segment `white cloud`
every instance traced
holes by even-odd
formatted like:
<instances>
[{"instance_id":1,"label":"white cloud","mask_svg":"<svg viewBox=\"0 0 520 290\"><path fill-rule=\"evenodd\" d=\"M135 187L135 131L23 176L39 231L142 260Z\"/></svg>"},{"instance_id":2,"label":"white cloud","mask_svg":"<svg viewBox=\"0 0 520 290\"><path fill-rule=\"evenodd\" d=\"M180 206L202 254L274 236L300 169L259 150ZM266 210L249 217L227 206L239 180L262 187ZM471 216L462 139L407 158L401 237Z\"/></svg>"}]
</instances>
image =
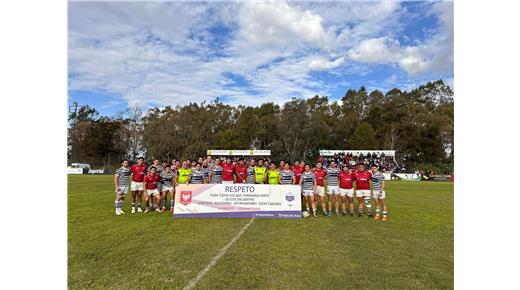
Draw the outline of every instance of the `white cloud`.
<instances>
[{"instance_id":1,"label":"white cloud","mask_svg":"<svg viewBox=\"0 0 520 290\"><path fill-rule=\"evenodd\" d=\"M291 3L281 2L270 3L260 2L214 2L206 3L146 2L128 3L106 2L69 2L69 77L69 90L100 91L120 96L131 105L145 105L149 103L161 105L173 105L205 101L222 96L231 104L251 104L268 101L282 103L292 97L309 97L315 94L328 94L341 82L332 84L311 78L312 71L333 71L346 67L353 73L365 74L357 63L382 64L395 64L411 75L418 75L433 71L444 72L449 70L453 63L452 50L453 37L452 6L434 3L432 11L442 22L438 32L430 39L415 46L401 46L388 31L399 26L399 15L404 12L400 3L395 1L379 2L338 2L321 4L302 2ZM226 72L242 77L248 86L235 85ZM224 37L209 30L219 26L229 30Z\"/></svg>"}]
</instances>

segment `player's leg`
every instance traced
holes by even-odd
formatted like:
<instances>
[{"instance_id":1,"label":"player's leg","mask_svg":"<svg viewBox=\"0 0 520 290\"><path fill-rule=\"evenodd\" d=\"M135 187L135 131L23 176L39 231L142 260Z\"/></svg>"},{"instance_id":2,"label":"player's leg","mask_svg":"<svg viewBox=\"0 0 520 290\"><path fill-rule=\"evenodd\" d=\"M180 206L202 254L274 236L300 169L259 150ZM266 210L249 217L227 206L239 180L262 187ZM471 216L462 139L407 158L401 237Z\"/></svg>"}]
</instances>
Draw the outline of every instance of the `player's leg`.
<instances>
[{"instance_id":1,"label":"player's leg","mask_svg":"<svg viewBox=\"0 0 520 290\"><path fill-rule=\"evenodd\" d=\"M158 190L156 194L154 194L154 195L156 207L155 211L157 212L161 212L161 206L160 208L161 203L161 199L162 193L159 191Z\"/></svg>"},{"instance_id":2,"label":"player's leg","mask_svg":"<svg viewBox=\"0 0 520 290\"><path fill-rule=\"evenodd\" d=\"M313 191L313 193L310 194L311 204L311 205L313 212L313 217L317 217L316 200L316 196Z\"/></svg>"},{"instance_id":3,"label":"player's leg","mask_svg":"<svg viewBox=\"0 0 520 290\"><path fill-rule=\"evenodd\" d=\"M361 196L357 195L358 193L357 191L356 193L358 202L358 217L362 217L363 213L363 208L364 200L363 196Z\"/></svg>"},{"instance_id":4,"label":"player's leg","mask_svg":"<svg viewBox=\"0 0 520 290\"><path fill-rule=\"evenodd\" d=\"M149 191L151 190L147 190L147 193L145 195L145 205L146 207L144 213L148 213L149 211L149 203L150 195Z\"/></svg>"},{"instance_id":5,"label":"player's leg","mask_svg":"<svg viewBox=\"0 0 520 290\"><path fill-rule=\"evenodd\" d=\"M167 196L168 190L164 190L166 189L164 187L161 193L161 211L166 211L166 206Z\"/></svg>"},{"instance_id":6,"label":"player's leg","mask_svg":"<svg viewBox=\"0 0 520 290\"><path fill-rule=\"evenodd\" d=\"M339 193L339 189L336 189L333 195L334 197L335 204L335 208L336 216L340 215L339 214L339 200L340 198Z\"/></svg>"},{"instance_id":7,"label":"player's leg","mask_svg":"<svg viewBox=\"0 0 520 290\"><path fill-rule=\"evenodd\" d=\"M142 212L142 202L143 190L139 190L137 193L137 212Z\"/></svg>"},{"instance_id":8,"label":"player's leg","mask_svg":"<svg viewBox=\"0 0 520 290\"><path fill-rule=\"evenodd\" d=\"M333 198L333 194L329 193L327 194L328 204L328 212L330 216L332 212L332 204Z\"/></svg>"},{"instance_id":9,"label":"player's leg","mask_svg":"<svg viewBox=\"0 0 520 290\"><path fill-rule=\"evenodd\" d=\"M137 191L133 190L131 190L131 212L134 213L135 213L135 205L136 201Z\"/></svg>"},{"instance_id":10,"label":"player's leg","mask_svg":"<svg viewBox=\"0 0 520 290\"><path fill-rule=\"evenodd\" d=\"M383 211L383 216L382 220L385 221L387 221L387 208L385 200L385 194L383 190L383 193L381 197L379 198Z\"/></svg>"},{"instance_id":11,"label":"player's leg","mask_svg":"<svg viewBox=\"0 0 520 290\"><path fill-rule=\"evenodd\" d=\"M306 207L307 212L311 213L310 212L309 201L309 196L304 194L305 207Z\"/></svg>"},{"instance_id":12,"label":"player's leg","mask_svg":"<svg viewBox=\"0 0 520 290\"><path fill-rule=\"evenodd\" d=\"M363 197L365 204L365 208L367 209L367 213L369 218L372 218L371 200L370 192L368 189L368 191L364 191Z\"/></svg>"},{"instance_id":13,"label":"player's leg","mask_svg":"<svg viewBox=\"0 0 520 290\"><path fill-rule=\"evenodd\" d=\"M170 211L173 212L174 210L175 194L175 188L174 186L172 190L170 190Z\"/></svg>"},{"instance_id":14,"label":"player's leg","mask_svg":"<svg viewBox=\"0 0 520 290\"><path fill-rule=\"evenodd\" d=\"M376 213L374 218L375 220L379 220L380 216L380 203L379 198L375 197L374 196L375 204L375 211Z\"/></svg>"}]
</instances>

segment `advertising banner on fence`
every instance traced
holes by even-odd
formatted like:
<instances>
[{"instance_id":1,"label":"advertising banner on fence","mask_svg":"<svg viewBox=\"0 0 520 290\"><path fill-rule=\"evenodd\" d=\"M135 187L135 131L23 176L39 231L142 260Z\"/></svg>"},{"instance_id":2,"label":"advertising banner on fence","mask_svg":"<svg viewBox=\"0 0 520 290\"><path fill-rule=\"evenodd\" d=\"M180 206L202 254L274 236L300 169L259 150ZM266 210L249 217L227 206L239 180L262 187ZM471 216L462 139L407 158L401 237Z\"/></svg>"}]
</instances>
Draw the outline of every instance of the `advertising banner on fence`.
<instances>
[{"instance_id":1,"label":"advertising banner on fence","mask_svg":"<svg viewBox=\"0 0 520 290\"><path fill-rule=\"evenodd\" d=\"M181 184L176 189L174 212L173 218L198 217L225 217L248 218L252 217L263 218L301 218L301 190L299 185L275 185L253 184Z\"/></svg>"},{"instance_id":2,"label":"advertising banner on fence","mask_svg":"<svg viewBox=\"0 0 520 290\"><path fill-rule=\"evenodd\" d=\"M420 181L421 179L419 175L417 174L412 174L396 173L397 174L393 174L398 177L402 180L411 181Z\"/></svg>"},{"instance_id":3,"label":"advertising banner on fence","mask_svg":"<svg viewBox=\"0 0 520 290\"><path fill-rule=\"evenodd\" d=\"M218 156L269 156L271 155L271 151L269 150L207 150L207 155Z\"/></svg>"}]
</instances>

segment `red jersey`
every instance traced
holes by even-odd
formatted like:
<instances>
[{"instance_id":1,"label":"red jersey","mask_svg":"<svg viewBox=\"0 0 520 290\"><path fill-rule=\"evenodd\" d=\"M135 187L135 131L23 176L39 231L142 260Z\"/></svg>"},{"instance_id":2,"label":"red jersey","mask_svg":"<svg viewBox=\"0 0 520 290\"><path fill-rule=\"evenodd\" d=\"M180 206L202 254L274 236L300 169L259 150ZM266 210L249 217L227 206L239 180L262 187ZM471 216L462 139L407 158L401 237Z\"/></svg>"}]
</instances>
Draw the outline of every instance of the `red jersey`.
<instances>
[{"instance_id":1,"label":"red jersey","mask_svg":"<svg viewBox=\"0 0 520 290\"><path fill-rule=\"evenodd\" d=\"M298 166L294 166L290 169L294 172L295 175L295 179L296 183L294 184L299 184L301 177L301 176L304 171L304 169L302 167Z\"/></svg>"},{"instance_id":2,"label":"red jersey","mask_svg":"<svg viewBox=\"0 0 520 290\"><path fill-rule=\"evenodd\" d=\"M339 174L339 176L340 188L345 189L352 189L354 180L355 180L354 173L341 171Z\"/></svg>"},{"instance_id":3,"label":"red jersey","mask_svg":"<svg viewBox=\"0 0 520 290\"><path fill-rule=\"evenodd\" d=\"M222 175L222 180L225 181L234 181L233 175L234 177L235 166L232 164L224 163L221 165L223 170Z\"/></svg>"},{"instance_id":4,"label":"red jersey","mask_svg":"<svg viewBox=\"0 0 520 290\"><path fill-rule=\"evenodd\" d=\"M323 187L324 185L324 178L326 174L326 171L322 169L318 169L316 167L313 171L316 177L316 182L318 187L319 186Z\"/></svg>"},{"instance_id":5,"label":"red jersey","mask_svg":"<svg viewBox=\"0 0 520 290\"><path fill-rule=\"evenodd\" d=\"M146 172L147 172L147 167L144 163L140 165L136 164L132 165L130 169L132 174L132 181L137 182L143 182L144 177Z\"/></svg>"},{"instance_id":6,"label":"red jersey","mask_svg":"<svg viewBox=\"0 0 520 290\"><path fill-rule=\"evenodd\" d=\"M144 177L144 182L146 182L146 189L156 189L157 187L157 182L161 181L160 180L160 178L158 174L153 175L149 174Z\"/></svg>"},{"instance_id":7,"label":"red jersey","mask_svg":"<svg viewBox=\"0 0 520 290\"><path fill-rule=\"evenodd\" d=\"M239 166L241 165L237 165L235 166L235 170L236 174L240 177L237 177L237 182L241 183L246 181L247 179L247 168L245 165Z\"/></svg>"},{"instance_id":8,"label":"red jersey","mask_svg":"<svg viewBox=\"0 0 520 290\"><path fill-rule=\"evenodd\" d=\"M370 181L372 177L372 173L368 171L357 171L354 173L356 184L356 189L359 190L370 190Z\"/></svg>"}]
</instances>

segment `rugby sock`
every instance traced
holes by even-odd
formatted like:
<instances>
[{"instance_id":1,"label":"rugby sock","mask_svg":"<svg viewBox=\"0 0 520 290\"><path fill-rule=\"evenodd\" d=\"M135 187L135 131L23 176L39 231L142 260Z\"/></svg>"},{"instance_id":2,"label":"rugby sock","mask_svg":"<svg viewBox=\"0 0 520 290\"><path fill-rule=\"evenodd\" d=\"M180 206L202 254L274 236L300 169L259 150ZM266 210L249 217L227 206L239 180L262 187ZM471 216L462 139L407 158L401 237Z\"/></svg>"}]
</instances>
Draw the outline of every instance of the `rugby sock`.
<instances>
[{"instance_id":1,"label":"rugby sock","mask_svg":"<svg viewBox=\"0 0 520 290\"><path fill-rule=\"evenodd\" d=\"M354 208L351 208L350 211L351 214L354 214Z\"/></svg>"},{"instance_id":2,"label":"rugby sock","mask_svg":"<svg viewBox=\"0 0 520 290\"><path fill-rule=\"evenodd\" d=\"M162 207L165 207L166 205L166 198L163 198L161 201Z\"/></svg>"},{"instance_id":3,"label":"rugby sock","mask_svg":"<svg viewBox=\"0 0 520 290\"><path fill-rule=\"evenodd\" d=\"M170 205L172 209L174 206L174 200L171 200Z\"/></svg>"},{"instance_id":4,"label":"rugby sock","mask_svg":"<svg viewBox=\"0 0 520 290\"><path fill-rule=\"evenodd\" d=\"M363 207L359 207L359 214L362 215L363 213Z\"/></svg>"},{"instance_id":5,"label":"rugby sock","mask_svg":"<svg viewBox=\"0 0 520 290\"><path fill-rule=\"evenodd\" d=\"M387 211L383 211L383 215L386 216L387 216Z\"/></svg>"},{"instance_id":6,"label":"rugby sock","mask_svg":"<svg viewBox=\"0 0 520 290\"><path fill-rule=\"evenodd\" d=\"M307 212L311 212L310 211L309 207L306 208Z\"/></svg>"},{"instance_id":7,"label":"rugby sock","mask_svg":"<svg viewBox=\"0 0 520 290\"><path fill-rule=\"evenodd\" d=\"M365 201L365 205L367 209L368 214L371 215L371 206L370 197L365 197L364 200Z\"/></svg>"},{"instance_id":8,"label":"rugby sock","mask_svg":"<svg viewBox=\"0 0 520 290\"><path fill-rule=\"evenodd\" d=\"M116 210L120 208L120 204L119 201L116 200L115 203L115 208Z\"/></svg>"},{"instance_id":9,"label":"rugby sock","mask_svg":"<svg viewBox=\"0 0 520 290\"><path fill-rule=\"evenodd\" d=\"M131 204L131 208L135 208L135 203L132 202Z\"/></svg>"},{"instance_id":10,"label":"rugby sock","mask_svg":"<svg viewBox=\"0 0 520 290\"><path fill-rule=\"evenodd\" d=\"M381 209L377 208L376 208L375 212L376 210L376 215L379 215L380 214L380 210Z\"/></svg>"}]
</instances>

